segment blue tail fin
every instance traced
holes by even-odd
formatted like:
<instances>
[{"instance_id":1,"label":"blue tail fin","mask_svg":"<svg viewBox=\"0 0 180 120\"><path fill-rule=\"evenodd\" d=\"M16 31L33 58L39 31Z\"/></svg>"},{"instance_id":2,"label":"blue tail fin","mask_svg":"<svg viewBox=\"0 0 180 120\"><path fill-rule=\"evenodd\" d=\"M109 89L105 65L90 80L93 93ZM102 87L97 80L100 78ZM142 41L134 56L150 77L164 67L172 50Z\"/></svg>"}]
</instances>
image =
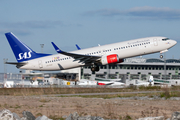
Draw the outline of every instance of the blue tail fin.
<instances>
[{"instance_id":1,"label":"blue tail fin","mask_svg":"<svg viewBox=\"0 0 180 120\"><path fill-rule=\"evenodd\" d=\"M31 60L37 58L47 56L52 54L47 54L37 53L30 48L19 40L13 33L9 32L10 33L5 33L5 35L8 41L15 56L17 61L20 62Z\"/></svg>"}]
</instances>

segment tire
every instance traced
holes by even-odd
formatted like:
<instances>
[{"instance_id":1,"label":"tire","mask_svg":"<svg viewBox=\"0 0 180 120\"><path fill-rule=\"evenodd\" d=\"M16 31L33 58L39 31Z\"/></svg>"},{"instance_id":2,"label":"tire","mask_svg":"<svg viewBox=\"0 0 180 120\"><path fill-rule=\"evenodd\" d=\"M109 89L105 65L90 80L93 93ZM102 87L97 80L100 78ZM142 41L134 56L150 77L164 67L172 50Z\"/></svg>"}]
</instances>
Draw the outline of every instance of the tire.
<instances>
[{"instance_id":1,"label":"tire","mask_svg":"<svg viewBox=\"0 0 180 120\"><path fill-rule=\"evenodd\" d=\"M95 67L91 67L91 71L94 72L95 72Z\"/></svg>"},{"instance_id":2,"label":"tire","mask_svg":"<svg viewBox=\"0 0 180 120\"><path fill-rule=\"evenodd\" d=\"M161 60L163 57L163 55L160 55Z\"/></svg>"}]
</instances>

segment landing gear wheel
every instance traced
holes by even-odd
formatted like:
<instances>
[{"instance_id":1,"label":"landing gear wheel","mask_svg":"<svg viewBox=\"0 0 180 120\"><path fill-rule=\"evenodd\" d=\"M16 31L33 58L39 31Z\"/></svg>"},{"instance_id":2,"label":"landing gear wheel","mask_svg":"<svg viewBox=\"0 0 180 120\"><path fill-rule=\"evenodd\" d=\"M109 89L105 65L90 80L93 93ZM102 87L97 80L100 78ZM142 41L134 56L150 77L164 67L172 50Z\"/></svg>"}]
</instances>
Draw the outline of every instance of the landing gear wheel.
<instances>
[{"instance_id":1,"label":"landing gear wheel","mask_svg":"<svg viewBox=\"0 0 180 120\"><path fill-rule=\"evenodd\" d=\"M163 57L163 55L160 55L161 60Z\"/></svg>"},{"instance_id":2,"label":"landing gear wheel","mask_svg":"<svg viewBox=\"0 0 180 120\"><path fill-rule=\"evenodd\" d=\"M91 67L91 71L94 72L96 71L97 73L99 70L99 66L95 66L97 67Z\"/></svg>"},{"instance_id":3,"label":"landing gear wheel","mask_svg":"<svg viewBox=\"0 0 180 120\"><path fill-rule=\"evenodd\" d=\"M91 71L94 72L95 72L95 67L91 67Z\"/></svg>"}]
</instances>

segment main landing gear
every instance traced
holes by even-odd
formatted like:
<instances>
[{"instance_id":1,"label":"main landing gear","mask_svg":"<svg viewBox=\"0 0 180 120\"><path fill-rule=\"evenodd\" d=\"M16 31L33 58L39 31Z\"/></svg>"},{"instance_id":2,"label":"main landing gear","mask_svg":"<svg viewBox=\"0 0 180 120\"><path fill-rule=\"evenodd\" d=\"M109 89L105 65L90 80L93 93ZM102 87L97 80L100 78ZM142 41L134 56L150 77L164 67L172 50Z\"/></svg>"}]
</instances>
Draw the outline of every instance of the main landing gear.
<instances>
[{"instance_id":1,"label":"main landing gear","mask_svg":"<svg viewBox=\"0 0 180 120\"><path fill-rule=\"evenodd\" d=\"M92 72L98 72L99 70L99 66L92 66L91 69Z\"/></svg>"},{"instance_id":2,"label":"main landing gear","mask_svg":"<svg viewBox=\"0 0 180 120\"><path fill-rule=\"evenodd\" d=\"M94 72L98 72L99 70L99 66L95 64L93 64L91 68L91 71Z\"/></svg>"},{"instance_id":3,"label":"main landing gear","mask_svg":"<svg viewBox=\"0 0 180 120\"><path fill-rule=\"evenodd\" d=\"M94 75L96 74L94 73L99 71L99 66L94 64L93 64L91 68L92 73L91 76L91 80L95 80L96 75Z\"/></svg>"}]
</instances>

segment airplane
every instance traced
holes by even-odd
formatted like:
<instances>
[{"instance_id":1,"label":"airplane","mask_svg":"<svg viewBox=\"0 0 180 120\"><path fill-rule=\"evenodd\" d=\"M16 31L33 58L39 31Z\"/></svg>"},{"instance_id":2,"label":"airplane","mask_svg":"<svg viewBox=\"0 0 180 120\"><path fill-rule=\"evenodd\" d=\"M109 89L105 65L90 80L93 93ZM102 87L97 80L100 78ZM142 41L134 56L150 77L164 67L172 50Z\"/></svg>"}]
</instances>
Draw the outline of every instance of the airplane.
<instances>
[{"instance_id":1,"label":"airplane","mask_svg":"<svg viewBox=\"0 0 180 120\"><path fill-rule=\"evenodd\" d=\"M140 80L140 79L126 80L125 84L128 85L142 86L154 86L154 79L152 75L150 75L148 81Z\"/></svg>"},{"instance_id":2,"label":"airplane","mask_svg":"<svg viewBox=\"0 0 180 120\"><path fill-rule=\"evenodd\" d=\"M9 43L17 61L18 62L6 62L6 64L11 64L16 65L17 68L22 69L30 70L49 71L63 70L68 69L85 66L91 66L91 71L94 72L99 71L99 66L102 65L111 64L122 63L126 57L127 58L138 56L155 53L160 52L161 55L163 52L167 52L169 48L173 47L177 42L166 37L150 37L137 39L121 42L105 45L98 46L90 48L77 50L76 51L68 52L63 51L60 49L52 42L52 44L54 48L58 54L53 54L55 55L49 54L37 53L34 51L29 47L18 39L12 32L7 32L9 33L5 33L5 35Z\"/></svg>"},{"instance_id":3,"label":"airplane","mask_svg":"<svg viewBox=\"0 0 180 120\"><path fill-rule=\"evenodd\" d=\"M76 83L79 85L97 85L97 81L93 81L85 79L81 79Z\"/></svg>"},{"instance_id":4,"label":"airplane","mask_svg":"<svg viewBox=\"0 0 180 120\"><path fill-rule=\"evenodd\" d=\"M100 85L110 85L112 86L121 85L121 86L124 85L126 84L118 81L108 81L110 82L106 81L98 81L97 84Z\"/></svg>"}]
</instances>

